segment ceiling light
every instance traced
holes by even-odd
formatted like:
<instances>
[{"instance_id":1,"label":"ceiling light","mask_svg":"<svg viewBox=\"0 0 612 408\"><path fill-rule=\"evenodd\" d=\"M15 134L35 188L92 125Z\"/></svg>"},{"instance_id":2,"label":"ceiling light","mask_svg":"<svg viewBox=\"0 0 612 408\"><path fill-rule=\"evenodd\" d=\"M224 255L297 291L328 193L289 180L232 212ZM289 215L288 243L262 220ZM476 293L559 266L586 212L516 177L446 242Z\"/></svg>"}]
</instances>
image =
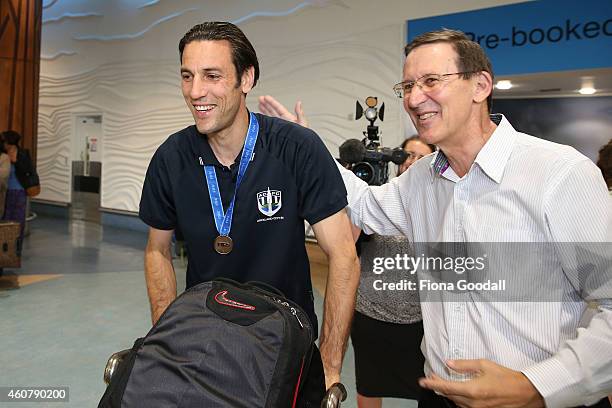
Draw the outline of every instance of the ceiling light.
<instances>
[{"instance_id":1,"label":"ceiling light","mask_svg":"<svg viewBox=\"0 0 612 408\"><path fill-rule=\"evenodd\" d=\"M596 89L592 87L582 87L579 91L580 94L585 95L591 95L595 93L596 91Z\"/></svg>"},{"instance_id":2,"label":"ceiling light","mask_svg":"<svg viewBox=\"0 0 612 408\"><path fill-rule=\"evenodd\" d=\"M498 83L494 86L498 89L503 90L507 90L512 88L513 86L510 80L501 80L497 82Z\"/></svg>"}]
</instances>

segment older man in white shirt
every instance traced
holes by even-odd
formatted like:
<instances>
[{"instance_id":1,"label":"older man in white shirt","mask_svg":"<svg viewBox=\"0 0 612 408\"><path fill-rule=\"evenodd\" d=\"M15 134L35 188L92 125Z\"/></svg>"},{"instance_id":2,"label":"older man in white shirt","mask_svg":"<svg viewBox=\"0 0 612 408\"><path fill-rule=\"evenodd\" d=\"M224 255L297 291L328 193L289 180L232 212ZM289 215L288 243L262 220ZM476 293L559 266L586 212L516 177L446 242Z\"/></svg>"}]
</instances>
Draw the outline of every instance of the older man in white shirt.
<instances>
[{"instance_id":1,"label":"older man in white shirt","mask_svg":"<svg viewBox=\"0 0 612 408\"><path fill-rule=\"evenodd\" d=\"M423 140L441 148L432 156L421 160L402 176L383 186L369 187L348 171L342 171L349 194L350 215L354 223L368 232L390 235L403 234L414 242L516 242L569 243L610 242L612 218L610 202L601 174L593 163L570 147L559 145L517 132L502 115L489 115L493 78L491 66L482 49L459 32L445 30L421 35L407 46L402 82L395 87ZM611 281L601 275L610 273L610 253L597 246L594 251L603 253L604 257L597 270L596 286L585 288L580 268L567 260L567 253L550 254L554 260L532 277L534 282L550 279L557 282L554 293L542 293L543 300L484 302L474 301L477 292L464 299L442 292L440 302L423 302L425 368L428 378L421 381L422 386L445 396L460 406L478 407L483 406L507 407L530 406L566 407L595 403L612 390L612 320ZM577 332L579 320L586 307L585 301L599 301L600 308L588 328ZM525 259L526 263L538 264L538 259ZM543 251L555 251L555 246L549 245ZM472 379L463 382L465 373ZM522 270L535 272L526 265Z\"/></svg>"},{"instance_id":2,"label":"older man in white shirt","mask_svg":"<svg viewBox=\"0 0 612 408\"><path fill-rule=\"evenodd\" d=\"M489 243L534 243L492 247L498 256L489 263L489 273L510 279L508 294L499 297L477 290L464 292L442 291L421 293L425 334L422 347L426 360L426 377L420 385L430 391L420 400L420 407L571 407L585 404L610 407L604 396L612 391L612 216L611 201L600 172L590 160L570 147L556 144L517 132L503 115L490 115L493 78L492 67L482 48L458 31L442 30L421 35L406 46L403 81L394 87L423 141L439 146L439 151L418 161L403 175L382 186L369 186L349 171L340 168L348 191L350 215L353 223L368 233L404 235L416 244L438 242ZM598 302L599 309L587 328L578 329L580 319L589 301ZM292 120L300 121L300 106ZM287 117L287 110L276 112Z\"/></svg>"}]
</instances>

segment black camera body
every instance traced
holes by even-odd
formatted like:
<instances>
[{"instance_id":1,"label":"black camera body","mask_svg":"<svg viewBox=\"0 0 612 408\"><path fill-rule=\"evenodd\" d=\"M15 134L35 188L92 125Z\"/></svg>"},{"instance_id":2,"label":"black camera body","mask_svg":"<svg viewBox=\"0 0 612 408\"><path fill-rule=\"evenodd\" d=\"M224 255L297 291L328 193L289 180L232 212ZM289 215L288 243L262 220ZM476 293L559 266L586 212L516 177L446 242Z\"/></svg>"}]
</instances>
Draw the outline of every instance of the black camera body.
<instances>
[{"instance_id":1,"label":"black camera body","mask_svg":"<svg viewBox=\"0 0 612 408\"><path fill-rule=\"evenodd\" d=\"M386 148L380 146L379 128L374 124L377 119L384 120L384 102L378 110L377 107L377 98L371 96L365 99L368 107L365 111L358 101L356 103L356 112L355 119L357 120L364 116L369 122L366 131L363 133L365 137L361 141L357 139L350 139L346 141L340 146L339 151L341 160L349 164L349 168L360 178L370 185L382 185L388 181L388 163L392 162L399 165L406 160L407 154L400 148Z\"/></svg>"}]
</instances>

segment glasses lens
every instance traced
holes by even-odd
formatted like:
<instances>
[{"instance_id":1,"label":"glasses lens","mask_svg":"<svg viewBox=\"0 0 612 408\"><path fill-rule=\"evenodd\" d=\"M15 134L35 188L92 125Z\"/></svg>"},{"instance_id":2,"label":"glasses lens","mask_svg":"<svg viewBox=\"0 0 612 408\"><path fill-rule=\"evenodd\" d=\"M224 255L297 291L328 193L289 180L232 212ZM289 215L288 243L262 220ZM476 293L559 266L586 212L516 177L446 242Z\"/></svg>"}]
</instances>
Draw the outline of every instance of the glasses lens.
<instances>
[{"instance_id":1,"label":"glasses lens","mask_svg":"<svg viewBox=\"0 0 612 408\"><path fill-rule=\"evenodd\" d=\"M400 98L404 97L403 96L403 91L402 84L400 83L398 84L396 84L393 88L394 93Z\"/></svg>"},{"instance_id":2,"label":"glasses lens","mask_svg":"<svg viewBox=\"0 0 612 408\"><path fill-rule=\"evenodd\" d=\"M414 87L416 83L415 81L410 81L403 83L403 89L404 95L409 95Z\"/></svg>"},{"instance_id":3,"label":"glasses lens","mask_svg":"<svg viewBox=\"0 0 612 408\"><path fill-rule=\"evenodd\" d=\"M433 91L440 82L440 77L439 77L435 75L430 75L421 79L421 83L422 89L426 92Z\"/></svg>"}]
</instances>

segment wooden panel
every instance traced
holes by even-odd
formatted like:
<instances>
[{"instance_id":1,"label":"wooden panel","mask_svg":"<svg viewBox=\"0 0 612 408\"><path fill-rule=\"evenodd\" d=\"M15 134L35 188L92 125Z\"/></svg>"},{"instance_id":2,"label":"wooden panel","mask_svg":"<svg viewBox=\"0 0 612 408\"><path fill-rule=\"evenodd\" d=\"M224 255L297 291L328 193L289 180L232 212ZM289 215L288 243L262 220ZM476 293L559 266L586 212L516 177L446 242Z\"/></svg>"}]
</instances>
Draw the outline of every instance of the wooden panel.
<instances>
[{"instance_id":1,"label":"wooden panel","mask_svg":"<svg viewBox=\"0 0 612 408\"><path fill-rule=\"evenodd\" d=\"M40 43L42 12L42 0L0 0L0 80L3 85L0 89L0 131L11 129L19 132L22 136L22 146L30 150L33 159L36 164L38 104L38 86L40 66Z\"/></svg>"}]
</instances>

